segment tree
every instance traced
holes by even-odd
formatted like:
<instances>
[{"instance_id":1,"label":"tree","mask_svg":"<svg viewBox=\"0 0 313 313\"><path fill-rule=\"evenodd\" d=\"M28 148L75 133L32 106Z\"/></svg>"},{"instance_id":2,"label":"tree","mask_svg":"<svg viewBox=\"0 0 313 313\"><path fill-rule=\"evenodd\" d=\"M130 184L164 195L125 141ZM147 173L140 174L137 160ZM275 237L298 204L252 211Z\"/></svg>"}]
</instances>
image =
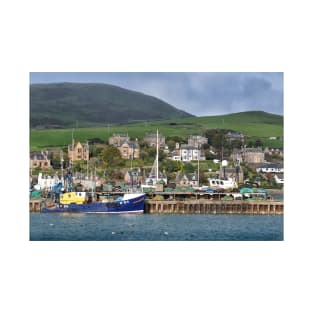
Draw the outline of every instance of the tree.
<instances>
[{"instance_id":1,"label":"tree","mask_svg":"<svg viewBox=\"0 0 313 313\"><path fill-rule=\"evenodd\" d=\"M51 166L55 169L59 169L61 168L60 155L61 154L53 153L51 157Z\"/></svg>"},{"instance_id":2,"label":"tree","mask_svg":"<svg viewBox=\"0 0 313 313\"><path fill-rule=\"evenodd\" d=\"M167 138L167 142L172 142L176 143L185 144L187 143L187 138L183 136L170 136L168 137Z\"/></svg>"},{"instance_id":3,"label":"tree","mask_svg":"<svg viewBox=\"0 0 313 313\"><path fill-rule=\"evenodd\" d=\"M173 151L176 147L176 142L174 140L170 139L171 140L167 140L167 145L170 151Z\"/></svg>"},{"instance_id":4,"label":"tree","mask_svg":"<svg viewBox=\"0 0 313 313\"><path fill-rule=\"evenodd\" d=\"M178 172L180 168L179 165L180 164L176 161L171 160L167 159L166 159L162 161L161 164L160 163L162 169L163 169L168 173Z\"/></svg>"},{"instance_id":5,"label":"tree","mask_svg":"<svg viewBox=\"0 0 313 313\"><path fill-rule=\"evenodd\" d=\"M93 158L91 157L96 157L100 156L102 151L105 146L103 145L98 145L90 144L89 147L90 157Z\"/></svg>"},{"instance_id":6,"label":"tree","mask_svg":"<svg viewBox=\"0 0 313 313\"><path fill-rule=\"evenodd\" d=\"M202 171L200 171L199 179L199 183L202 184L207 184L208 182L208 178L206 174Z\"/></svg>"},{"instance_id":7,"label":"tree","mask_svg":"<svg viewBox=\"0 0 313 313\"><path fill-rule=\"evenodd\" d=\"M195 172L195 168L191 163L187 162L185 163L184 164L184 172L187 173L193 173Z\"/></svg>"},{"instance_id":8,"label":"tree","mask_svg":"<svg viewBox=\"0 0 313 313\"><path fill-rule=\"evenodd\" d=\"M263 142L259 139L258 138L255 142L255 146L258 147L263 147Z\"/></svg>"},{"instance_id":9,"label":"tree","mask_svg":"<svg viewBox=\"0 0 313 313\"><path fill-rule=\"evenodd\" d=\"M112 168L116 167L124 165L123 164L123 160L122 160L120 152L116 147L112 145L109 145L102 149L102 150L100 153L99 157L106 165L107 166Z\"/></svg>"},{"instance_id":10,"label":"tree","mask_svg":"<svg viewBox=\"0 0 313 313\"><path fill-rule=\"evenodd\" d=\"M74 171L76 171L80 172L84 169L84 165L86 162L82 160L77 160L79 161L74 161Z\"/></svg>"}]
</instances>

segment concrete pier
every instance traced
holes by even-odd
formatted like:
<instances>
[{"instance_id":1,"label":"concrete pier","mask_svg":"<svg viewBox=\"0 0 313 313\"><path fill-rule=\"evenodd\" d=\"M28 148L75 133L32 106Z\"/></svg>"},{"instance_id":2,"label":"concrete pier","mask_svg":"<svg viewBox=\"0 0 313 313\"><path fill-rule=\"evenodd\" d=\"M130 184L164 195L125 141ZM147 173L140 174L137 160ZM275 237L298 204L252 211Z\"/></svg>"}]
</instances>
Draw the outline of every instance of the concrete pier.
<instances>
[{"instance_id":1,"label":"concrete pier","mask_svg":"<svg viewBox=\"0 0 313 313\"><path fill-rule=\"evenodd\" d=\"M39 199L30 199L29 202L29 211L32 212L41 212L42 207L52 207L56 204L50 199L45 199L41 198Z\"/></svg>"},{"instance_id":2,"label":"concrete pier","mask_svg":"<svg viewBox=\"0 0 313 313\"><path fill-rule=\"evenodd\" d=\"M186 201L164 200L160 201L154 200L145 200L145 213L174 214L176 213L181 214L249 214L272 215L283 214L284 206L282 201L277 201L267 200L263 201L257 200L251 201L253 200L245 201L241 200L225 201L218 201L184 200Z\"/></svg>"},{"instance_id":3,"label":"concrete pier","mask_svg":"<svg viewBox=\"0 0 313 313\"><path fill-rule=\"evenodd\" d=\"M41 211L42 199L30 199L29 202L29 211L32 212L39 212Z\"/></svg>"}]
</instances>

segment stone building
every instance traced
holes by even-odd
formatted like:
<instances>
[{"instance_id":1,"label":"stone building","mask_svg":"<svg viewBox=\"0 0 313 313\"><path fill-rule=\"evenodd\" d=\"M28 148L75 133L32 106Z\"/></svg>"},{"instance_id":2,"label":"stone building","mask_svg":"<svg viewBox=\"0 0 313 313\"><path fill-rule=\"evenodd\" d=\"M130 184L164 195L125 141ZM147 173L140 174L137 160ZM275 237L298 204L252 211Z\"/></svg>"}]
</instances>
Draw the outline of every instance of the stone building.
<instances>
[{"instance_id":1,"label":"stone building","mask_svg":"<svg viewBox=\"0 0 313 313\"><path fill-rule=\"evenodd\" d=\"M283 149L275 148L269 148L267 147L264 149L264 153L271 155L277 155L282 157L284 156Z\"/></svg>"},{"instance_id":2,"label":"stone building","mask_svg":"<svg viewBox=\"0 0 313 313\"><path fill-rule=\"evenodd\" d=\"M112 145L118 146L122 145L122 143L130 141L130 136L129 138L128 134L112 134L114 135L109 138L109 144Z\"/></svg>"},{"instance_id":3,"label":"stone building","mask_svg":"<svg viewBox=\"0 0 313 313\"><path fill-rule=\"evenodd\" d=\"M175 182L178 185L183 186L187 186L198 187L198 179L197 174L193 173L187 174L183 173L179 173L176 177Z\"/></svg>"},{"instance_id":4,"label":"stone building","mask_svg":"<svg viewBox=\"0 0 313 313\"><path fill-rule=\"evenodd\" d=\"M237 140L242 142L243 144L244 140L244 135L240 133L234 132L228 132L225 136L228 141L232 141Z\"/></svg>"},{"instance_id":5,"label":"stone building","mask_svg":"<svg viewBox=\"0 0 313 313\"><path fill-rule=\"evenodd\" d=\"M144 142L148 143L150 147L153 147L157 145L157 134L146 134L144 138L143 139ZM160 134L158 134L159 146L160 147L164 147L165 145L165 136L163 136Z\"/></svg>"},{"instance_id":6,"label":"stone building","mask_svg":"<svg viewBox=\"0 0 313 313\"><path fill-rule=\"evenodd\" d=\"M205 144L208 144L208 138L197 135L193 136L190 136L188 139L188 145L191 146L198 147L198 146L200 147Z\"/></svg>"},{"instance_id":7,"label":"stone building","mask_svg":"<svg viewBox=\"0 0 313 313\"><path fill-rule=\"evenodd\" d=\"M219 177L222 178L226 178L226 179L230 178L236 181L236 183L242 183L244 180L244 174L242 169L241 166L237 166L239 167L231 168L225 167L221 167L219 171Z\"/></svg>"},{"instance_id":8,"label":"stone building","mask_svg":"<svg viewBox=\"0 0 313 313\"><path fill-rule=\"evenodd\" d=\"M42 151L43 152L37 153L39 152L31 153L30 154L30 169L39 168L37 167L44 169L49 169L51 166L51 162L49 158L48 159L48 154Z\"/></svg>"},{"instance_id":9,"label":"stone building","mask_svg":"<svg viewBox=\"0 0 313 313\"><path fill-rule=\"evenodd\" d=\"M140 169L138 170L130 170L125 173L124 178L124 183L129 184L137 185L141 185L143 180L143 177L141 172Z\"/></svg>"},{"instance_id":10,"label":"stone building","mask_svg":"<svg viewBox=\"0 0 313 313\"><path fill-rule=\"evenodd\" d=\"M240 150L236 149L234 149L231 155L231 159L234 161L256 164L260 163L264 163L265 158L265 154L261 147L255 148L248 148L244 147Z\"/></svg>"},{"instance_id":11,"label":"stone building","mask_svg":"<svg viewBox=\"0 0 313 313\"><path fill-rule=\"evenodd\" d=\"M264 157L265 155L261 148L244 148L243 155L243 161L247 163L264 163Z\"/></svg>"},{"instance_id":12,"label":"stone building","mask_svg":"<svg viewBox=\"0 0 313 313\"><path fill-rule=\"evenodd\" d=\"M138 143L137 142L128 141L124 141L126 142L122 142L120 145L116 144L115 145L120 152L123 159L138 159L140 155L140 148Z\"/></svg>"},{"instance_id":13,"label":"stone building","mask_svg":"<svg viewBox=\"0 0 313 313\"><path fill-rule=\"evenodd\" d=\"M71 162L78 161L82 160L85 161L89 160L89 146L86 142L86 144L82 144L79 142L76 143L68 145L68 157Z\"/></svg>"}]
</instances>

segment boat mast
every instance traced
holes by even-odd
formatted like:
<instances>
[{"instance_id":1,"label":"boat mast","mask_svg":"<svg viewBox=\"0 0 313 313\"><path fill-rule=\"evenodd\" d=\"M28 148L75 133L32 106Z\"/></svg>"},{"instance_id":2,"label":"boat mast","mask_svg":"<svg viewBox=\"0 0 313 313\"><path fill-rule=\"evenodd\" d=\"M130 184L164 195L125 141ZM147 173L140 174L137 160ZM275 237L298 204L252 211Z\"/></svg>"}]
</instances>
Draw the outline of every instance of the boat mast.
<instances>
[{"instance_id":1,"label":"boat mast","mask_svg":"<svg viewBox=\"0 0 313 313\"><path fill-rule=\"evenodd\" d=\"M159 145L158 130L157 128L157 145L156 160L156 182L157 184L159 179L158 175L159 175L158 160L159 156L158 155Z\"/></svg>"},{"instance_id":2,"label":"boat mast","mask_svg":"<svg viewBox=\"0 0 313 313\"><path fill-rule=\"evenodd\" d=\"M64 180L63 165L64 160L63 157L63 152L64 151L60 150L60 155L61 169L61 180L62 184L64 184Z\"/></svg>"},{"instance_id":3,"label":"boat mast","mask_svg":"<svg viewBox=\"0 0 313 313\"><path fill-rule=\"evenodd\" d=\"M87 179L89 179L89 156L88 154L87 160L87 169L86 167L87 173ZM89 144L87 140L87 146L88 152L89 154Z\"/></svg>"},{"instance_id":4,"label":"boat mast","mask_svg":"<svg viewBox=\"0 0 313 313\"><path fill-rule=\"evenodd\" d=\"M199 143L198 146L198 187L200 187L199 180L199 167L200 169L199 164L200 152Z\"/></svg>"},{"instance_id":5,"label":"boat mast","mask_svg":"<svg viewBox=\"0 0 313 313\"><path fill-rule=\"evenodd\" d=\"M72 172L74 168L74 136L73 135L74 129L72 129L72 163L71 161L72 165L71 163L72 167Z\"/></svg>"}]
</instances>

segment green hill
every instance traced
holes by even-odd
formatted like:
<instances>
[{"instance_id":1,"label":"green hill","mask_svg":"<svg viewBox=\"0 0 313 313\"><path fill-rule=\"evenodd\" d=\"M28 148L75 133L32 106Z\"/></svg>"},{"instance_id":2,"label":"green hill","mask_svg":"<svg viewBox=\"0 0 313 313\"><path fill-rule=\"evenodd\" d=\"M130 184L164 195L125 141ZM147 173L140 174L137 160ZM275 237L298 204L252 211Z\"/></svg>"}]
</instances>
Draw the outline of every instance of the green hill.
<instances>
[{"instance_id":1,"label":"green hill","mask_svg":"<svg viewBox=\"0 0 313 313\"><path fill-rule=\"evenodd\" d=\"M157 121L153 121L106 127L90 128L78 128L74 130L74 134L75 140L85 141L91 138L99 138L106 140L114 133L127 133L133 138L141 138L147 133L155 133L157 128L162 135L169 136L184 136L201 134L208 129L229 129L243 133L246 136L261 138L266 145L272 147L283 147L283 117L281 116L258 111L251 111L225 115L202 117L195 117ZM57 130L31 130L30 135L31 150L36 150L48 147L67 146L71 141L72 129L59 129ZM281 137L277 140L267 140L271 137Z\"/></svg>"},{"instance_id":2,"label":"green hill","mask_svg":"<svg viewBox=\"0 0 313 313\"><path fill-rule=\"evenodd\" d=\"M102 126L108 123L116 124L121 123L131 123L137 121L142 121L157 120L190 117L193 115L177 109L171 105L157 98L137 92L106 84L84 83L56 83L52 84L34 84L30 85L30 128L70 128L76 126L83 127Z\"/></svg>"}]
</instances>

